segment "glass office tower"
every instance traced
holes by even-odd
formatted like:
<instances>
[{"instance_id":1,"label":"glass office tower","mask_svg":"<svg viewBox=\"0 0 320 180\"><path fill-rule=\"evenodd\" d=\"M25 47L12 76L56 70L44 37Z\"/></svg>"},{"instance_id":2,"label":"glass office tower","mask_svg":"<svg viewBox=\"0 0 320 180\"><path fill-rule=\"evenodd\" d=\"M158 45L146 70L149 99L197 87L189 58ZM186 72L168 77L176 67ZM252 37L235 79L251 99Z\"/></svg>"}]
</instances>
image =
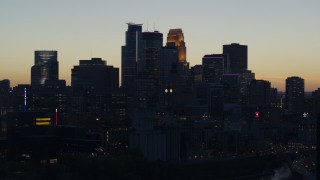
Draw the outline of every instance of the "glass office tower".
<instances>
[{"instance_id":1,"label":"glass office tower","mask_svg":"<svg viewBox=\"0 0 320 180\"><path fill-rule=\"evenodd\" d=\"M34 66L32 66L31 71L31 85L34 86L40 85L44 85L47 80L57 80L59 79L58 75L59 71L58 64L57 55L57 51L52 51L42 50L40 51L35 51L35 57Z\"/></svg>"}]
</instances>

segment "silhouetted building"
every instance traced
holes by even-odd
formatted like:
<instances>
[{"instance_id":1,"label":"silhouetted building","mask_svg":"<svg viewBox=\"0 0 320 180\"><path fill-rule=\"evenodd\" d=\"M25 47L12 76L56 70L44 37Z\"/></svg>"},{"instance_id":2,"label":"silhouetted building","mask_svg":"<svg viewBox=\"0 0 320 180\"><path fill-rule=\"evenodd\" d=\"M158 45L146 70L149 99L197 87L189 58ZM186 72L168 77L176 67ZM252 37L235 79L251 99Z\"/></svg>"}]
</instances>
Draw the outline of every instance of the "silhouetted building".
<instances>
[{"instance_id":1,"label":"silhouetted building","mask_svg":"<svg viewBox=\"0 0 320 180\"><path fill-rule=\"evenodd\" d=\"M161 53L160 71L160 79L168 81L170 78L171 74L177 72L176 65L178 61L178 52L176 48L170 47L163 47Z\"/></svg>"},{"instance_id":2,"label":"silhouetted building","mask_svg":"<svg viewBox=\"0 0 320 180\"><path fill-rule=\"evenodd\" d=\"M11 91L10 90L10 80L6 79L2 80L0 82L0 92L1 94L7 92Z\"/></svg>"},{"instance_id":3,"label":"silhouetted building","mask_svg":"<svg viewBox=\"0 0 320 180\"><path fill-rule=\"evenodd\" d=\"M301 116L304 109L304 79L294 76L292 77L288 77L286 80L286 87L285 98L285 102L287 113L292 114L301 114Z\"/></svg>"},{"instance_id":4,"label":"silhouetted building","mask_svg":"<svg viewBox=\"0 0 320 180\"><path fill-rule=\"evenodd\" d=\"M105 61L100 58L93 58L90 60L80 60L79 62L79 66L74 66L72 70L71 81L71 85L73 89L74 92L82 92L88 90L92 90L97 93L107 93L107 91L115 90L119 88L119 69L112 66L108 66Z\"/></svg>"},{"instance_id":5,"label":"silhouetted building","mask_svg":"<svg viewBox=\"0 0 320 180\"><path fill-rule=\"evenodd\" d=\"M149 107L147 108L143 108L134 108L133 122L132 126L133 130L130 137L130 148L133 149L137 148L142 152L147 159L152 160L157 160L166 161L175 160L173 161L179 160L180 154L180 131L177 125L173 124L170 117L166 116L164 117L160 117L161 115L155 112L155 109Z\"/></svg>"},{"instance_id":6,"label":"silhouetted building","mask_svg":"<svg viewBox=\"0 0 320 180\"><path fill-rule=\"evenodd\" d=\"M41 51L35 51L35 59L34 64L31 69L31 85L34 86L40 85L44 85L47 80L58 80L59 76L58 75L59 70L57 56L57 51L49 51L43 50Z\"/></svg>"},{"instance_id":7,"label":"silhouetted building","mask_svg":"<svg viewBox=\"0 0 320 180\"><path fill-rule=\"evenodd\" d=\"M210 55L206 55L202 58L203 74L203 82L214 83L220 83L222 76L224 73L224 55L222 54L212 54Z\"/></svg>"},{"instance_id":8,"label":"silhouetted building","mask_svg":"<svg viewBox=\"0 0 320 180\"><path fill-rule=\"evenodd\" d=\"M271 89L271 84L269 81L261 80L253 80L250 85L249 88L249 103L248 101L249 106L253 107L268 106L269 106L271 101L270 97Z\"/></svg>"},{"instance_id":9,"label":"silhouetted building","mask_svg":"<svg viewBox=\"0 0 320 180\"><path fill-rule=\"evenodd\" d=\"M128 152L129 144L129 129L128 127L121 124L114 124L104 127L104 143L105 149L108 154L114 154L119 153Z\"/></svg>"},{"instance_id":10,"label":"silhouetted building","mask_svg":"<svg viewBox=\"0 0 320 180\"><path fill-rule=\"evenodd\" d=\"M249 86L253 79L254 81L255 77L255 74L249 70L247 70L243 72L240 75L239 81L240 83L240 90L241 102L242 104L246 104L248 100L248 92L249 94L248 90Z\"/></svg>"},{"instance_id":11,"label":"silhouetted building","mask_svg":"<svg viewBox=\"0 0 320 180\"><path fill-rule=\"evenodd\" d=\"M134 83L137 72L137 64L141 59L142 54L143 50L142 45L142 24L127 23L128 25L128 29L126 32L125 44L122 48L121 71L121 79L122 88L124 88L127 92L132 93L134 92Z\"/></svg>"},{"instance_id":12,"label":"silhouetted building","mask_svg":"<svg viewBox=\"0 0 320 180\"><path fill-rule=\"evenodd\" d=\"M230 68L229 72L233 74L241 73L247 70L248 62L248 49L246 45L242 45L235 43L233 43L229 45L223 45L223 54L225 54L228 58L225 59L230 61L229 62L225 62L229 67Z\"/></svg>"},{"instance_id":13,"label":"silhouetted building","mask_svg":"<svg viewBox=\"0 0 320 180\"><path fill-rule=\"evenodd\" d=\"M318 89L312 92L312 99L313 101L312 106L312 110L315 117L317 117L318 113L320 116L320 88L318 88Z\"/></svg>"},{"instance_id":14,"label":"silhouetted building","mask_svg":"<svg viewBox=\"0 0 320 180\"><path fill-rule=\"evenodd\" d=\"M11 105L10 102L10 94L11 90L10 85L10 80L6 79L0 81L0 116L5 114L10 111L12 111Z\"/></svg>"},{"instance_id":15,"label":"silhouetted building","mask_svg":"<svg viewBox=\"0 0 320 180\"><path fill-rule=\"evenodd\" d=\"M190 77L191 81L195 83L196 82L202 82L203 78L203 65L196 65L190 68Z\"/></svg>"},{"instance_id":16,"label":"silhouetted building","mask_svg":"<svg viewBox=\"0 0 320 180\"><path fill-rule=\"evenodd\" d=\"M137 101L136 102L140 104L138 105L145 107L153 105L155 105L156 102L158 102L158 80L153 76L149 74L140 74L136 76L135 85L135 97Z\"/></svg>"},{"instance_id":17,"label":"silhouetted building","mask_svg":"<svg viewBox=\"0 0 320 180\"><path fill-rule=\"evenodd\" d=\"M178 50L178 58L179 62L186 62L186 48L184 40L184 35L182 31L182 29L170 29L167 38L167 42L166 46L169 47L176 47Z\"/></svg>"},{"instance_id":18,"label":"silhouetted building","mask_svg":"<svg viewBox=\"0 0 320 180\"><path fill-rule=\"evenodd\" d=\"M240 89L239 78L239 74L224 74L222 78L221 84L223 85L224 89L224 102L229 104L230 103L234 103L236 104L240 102Z\"/></svg>"},{"instance_id":19,"label":"silhouetted building","mask_svg":"<svg viewBox=\"0 0 320 180\"><path fill-rule=\"evenodd\" d=\"M153 31L155 32L143 32L142 35L142 45L143 47L141 59L138 63L137 65L138 69L138 73L141 72L146 72L155 76L159 76L160 63L161 57L161 51L163 44L163 34L157 31Z\"/></svg>"},{"instance_id":20,"label":"silhouetted building","mask_svg":"<svg viewBox=\"0 0 320 180\"><path fill-rule=\"evenodd\" d=\"M176 73L177 73L177 68L176 68L178 60L178 52L176 48L174 47L163 47L161 51L160 71L159 74L159 88L158 86L159 99L160 99L162 103L164 103L165 97L165 89L167 89L169 87L173 88L172 87L172 75Z\"/></svg>"},{"instance_id":21,"label":"silhouetted building","mask_svg":"<svg viewBox=\"0 0 320 180\"><path fill-rule=\"evenodd\" d=\"M197 116L204 118L202 119L207 119L210 117L217 118L221 118L223 113L223 87L221 84L205 83L195 83L193 86L193 92L194 102L192 106L193 108L193 114Z\"/></svg>"},{"instance_id":22,"label":"silhouetted building","mask_svg":"<svg viewBox=\"0 0 320 180\"><path fill-rule=\"evenodd\" d=\"M10 100L12 103L14 113L15 112L19 112L28 111L29 107L31 107L32 103L32 89L30 85L28 84L18 84L18 85L12 88L11 98Z\"/></svg>"},{"instance_id":23,"label":"silhouetted building","mask_svg":"<svg viewBox=\"0 0 320 180\"><path fill-rule=\"evenodd\" d=\"M178 52L177 61L172 64L172 67L170 73L170 82L167 82L166 86L170 86L172 88L174 96L175 102L181 104L177 106L180 106L186 103L186 101L191 94L191 87L186 83L189 79L189 64L186 60L186 49L182 29L170 29L168 34L166 46L167 50L169 50L169 48L175 48Z\"/></svg>"},{"instance_id":24,"label":"silhouetted building","mask_svg":"<svg viewBox=\"0 0 320 180\"><path fill-rule=\"evenodd\" d=\"M278 89L276 88L271 88L270 96L270 100L273 106L277 106L278 100L279 100L278 95Z\"/></svg>"},{"instance_id":25,"label":"silhouetted building","mask_svg":"<svg viewBox=\"0 0 320 180\"><path fill-rule=\"evenodd\" d=\"M316 179L320 179L320 137L319 139L320 135L320 114L317 114L316 132L316 138L317 136L316 141L317 141L316 144Z\"/></svg>"},{"instance_id":26,"label":"silhouetted building","mask_svg":"<svg viewBox=\"0 0 320 180\"><path fill-rule=\"evenodd\" d=\"M18 127L31 127L40 126L38 127L45 126L55 126L55 112L53 111L49 113L39 112L15 112L7 113L9 114L5 117L9 120L8 123L9 127L13 127L11 128Z\"/></svg>"},{"instance_id":27,"label":"silhouetted building","mask_svg":"<svg viewBox=\"0 0 320 180\"><path fill-rule=\"evenodd\" d=\"M59 115L59 119L63 122L64 122L70 107L69 96L69 94L66 85L66 81L64 80L47 80L45 84L46 85L41 86L33 87L31 92L29 96L30 96L31 102L29 106L28 107L28 111L36 112L49 113L54 114L56 111Z\"/></svg>"}]
</instances>

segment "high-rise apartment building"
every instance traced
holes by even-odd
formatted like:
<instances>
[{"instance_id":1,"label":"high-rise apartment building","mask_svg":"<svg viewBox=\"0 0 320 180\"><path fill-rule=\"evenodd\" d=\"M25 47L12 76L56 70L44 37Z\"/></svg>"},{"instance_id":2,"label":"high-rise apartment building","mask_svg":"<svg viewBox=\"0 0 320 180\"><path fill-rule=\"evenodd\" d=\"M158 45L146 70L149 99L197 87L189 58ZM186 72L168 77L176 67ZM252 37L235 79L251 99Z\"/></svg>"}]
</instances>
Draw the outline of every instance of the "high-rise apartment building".
<instances>
[{"instance_id":1,"label":"high-rise apartment building","mask_svg":"<svg viewBox=\"0 0 320 180\"><path fill-rule=\"evenodd\" d=\"M47 80L58 80L58 76L59 70L57 56L57 51L52 51L43 50L39 51L35 51L35 59L34 64L31 69L31 85L34 86L40 85L44 85Z\"/></svg>"},{"instance_id":2,"label":"high-rise apartment building","mask_svg":"<svg viewBox=\"0 0 320 180\"><path fill-rule=\"evenodd\" d=\"M179 62L186 62L186 48L184 39L184 35L182 31L182 29L170 29L167 38L167 42L166 46L169 47L176 47L178 50L178 56Z\"/></svg>"},{"instance_id":3,"label":"high-rise apartment building","mask_svg":"<svg viewBox=\"0 0 320 180\"><path fill-rule=\"evenodd\" d=\"M122 54L121 71L122 87L128 92L133 92L134 90L134 83L137 72L137 62L141 60L142 50L143 52L142 45L142 40L141 42L142 36L142 24L127 23L128 25L128 30L126 31L125 44L122 48Z\"/></svg>"},{"instance_id":4,"label":"high-rise apartment building","mask_svg":"<svg viewBox=\"0 0 320 180\"><path fill-rule=\"evenodd\" d=\"M224 73L224 55L222 54L212 54L210 55L206 55L202 58L203 74L203 82L214 83L220 83L222 76Z\"/></svg>"},{"instance_id":5,"label":"high-rise apartment building","mask_svg":"<svg viewBox=\"0 0 320 180\"><path fill-rule=\"evenodd\" d=\"M296 76L292 76L294 77L288 77L286 80L286 84L285 101L286 109L289 114L302 114L304 109L304 79L301 78Z\"/></svg>"},{"instance_id":6,"label":"high-rise apartment building","mask_svg":"<svg viewBox=\"0 0 320 180\"><path fill-rule=\"evenodd\" d=\"M235 43L233 43L229 45L223 45L223 54L224 54L228 57L224 60L228 62L225 62L228 66L229 69L228 72L233 74L237 73L241 73L247 70L248 64L248 49L246 45L242 45Z\"/></svg>"}]
</instances>

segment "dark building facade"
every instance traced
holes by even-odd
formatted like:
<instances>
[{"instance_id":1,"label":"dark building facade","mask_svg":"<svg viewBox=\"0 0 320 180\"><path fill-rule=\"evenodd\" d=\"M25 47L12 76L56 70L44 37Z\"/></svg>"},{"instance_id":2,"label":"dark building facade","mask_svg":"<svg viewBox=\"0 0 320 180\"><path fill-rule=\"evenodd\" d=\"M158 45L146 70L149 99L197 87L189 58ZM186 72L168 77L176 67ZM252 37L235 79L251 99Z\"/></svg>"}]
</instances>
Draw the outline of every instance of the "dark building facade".
<instances>
[{"instance_id":1,"label":"dark building facade","mask_svg":"<svg viewBox=\"0 0 320 180\"><path fill-rule=\"evenodd\" d=\"M47 80L58 80L59 78L58 73L59 75L59 67L58 69L59 64L57 58L57 51L52 51L42 50L40 51L35 51L35 57L34 66L32 66L31 71L31 85L34 86L40 85L44 85Z\"/></svg>"},{"instance_id":2,"label":"dark building facade","mask_svg":"<svg viewBox=\"0 0 320 180\"><path fill-rule=\"evenodd\" d=\"M224 74L222 78L221 83L223 85L224 91L224 102L229 104L230 103L234 103L236 104L240 102L240 87L239 78L239 74Z\"/></svg>"},{"instance_id":3,"label":"dark building facade","mask_svg":"<svg viewBox=\"0 0 320 180\"><path fill-rule=\"evenodd\" d=\"M11 107L10 109L10 90L11 92L10 84L10 80L6 79L0 81L0 116L6 114L7 111L10 111Z\"/></svg>"},{"instance_id":4,"label":"dark building facade","mask_svg":"<svg viewBox=\"0 0 320 180\"><path fill-rule=\"evenodd\" d=\"M318 88L318 89L312 92L312 100L313 98L312 105L312 111L315 117L317 117L317 115L320 115L320 88Z\"/></svg>"},{"instance_id":5,"label":"dark building facade","mask_svg":"<svg viewBox=\"0 0 320 180\"><path fill-rule=\"evenodd\" d=\"M79 62L79 66L74 66L74 68L70 71L72 71L71 80L71 85L72 87L74 92L80 92L84 90L92 89L97 93L106 93L106 92L111 90L118 89L119 87L119 69L112 66L108 66L105 61L100 58L93 58L90 60L80 60Z\"/></svg>"},{"instance_id":6,"label":"dark building facade","mask_svg":"<svg viewBox=\"0 0 320 180\"><path fill-rule=\"evenodd\" d=\"M202 59L203 71L203 80L204 82L213 83L220 83L222 76L224 73L224 58L223 54L213 54L209 55L205 55Z\"/></svg>"},{"instance_id":7,"label":"dark building facade","mask_svg":"<svg viewBox=\"0 0 320 180\"><path fill-rule=\"evenodd\" d=\"M142 45L143 49L141 59L137 64L138 69L137 75L135 81L135 94L137 101L141 105L149 105L153 104L158 101L158 94L160 74L161 52L163 44L163 34L157 31L152 32L142 32Z\"/></svg>"},{"instance_id":8,"label":"dark building facade","mask_svg":"<svg viewBox=\"0 0 320 180\"><path fill-rule=\"evenodd\" d=\"M163 44L163 34L157 31L153 32L143 32L142 35L142 43L143 49L142 54L141 61L138 61L138 72L146 72L153 75L158 76L159 74L160 63L161 55L161 51Z\"/></svg>"},{"instance_id":9,"label":"dark building facade","mask_svg":"<svg viewBox=\"0 0 320 180\"><path fill-rule=\"evenodd\" d=\"M292 76L294 77L288 77L286 80L286 85L285 100L285 104L287 113L292 114L297 114L295 113L302 114L304 108L304 79L301 78L296 76Z\"/></svg>"},{"instance_id":10,"label":"dark building facade","mask_svg":"<svg viewBox=\"0 0 320 180\"><path fill-rule=\"evenodd\" d=\"M201 65L196 65L190 68L190 77L191 81L195 83L196 82L202 82L203 76L203 66Z\"/></svg>"},{"instance_id":11,"label":"dark building facade","mask_svg":"<svg viewBox=\"0 0 320 180\"><path fill-rule=\"evenodd\" d=\"M128 92L133 92L134 90L134 82L137 72L137 62L141 60L142 52L143 51L142 46L142 40L141 42L142 36L142 24L140 24L128 23L128 29L126 32L125 44L122 48L121 76L122 81L121 79L122 88L123 88Z\"/></svg>"},{"instance_id":12,"label":"dark building facade","mask_svg":"<svg viewBox=\"0 0 320 180\"><path fill-rule=\"evenodd\" d=\"M193 86L193 92L194 102L195 102L193 106L194 111L193 114L200 116L204 118L210 118L208 117L218 118L222 117L223 111L223 89L222 85L218 84L208 83L195 83Z\"/></svg>"},{"instance_id":13,"label":"dark building facade","mask_svg":"<svg viewBox=\"0 0 320 180\"><path fill-rule=\"evenodd\" d=\"M248 62L248 49L246 45L242 45L235 43L233 43L229 45L223 45L223 54L225 54L228 58L226 58L226 60L228 59L229 62L225 62L228 66L229 70L227 70L231 73L241 73L247 70Z\"/></svg>"},{"instance_id":14,"label":"dark building facade","mask_svg":"<svg viewBox=\"0 0 320 180\"><path fill-rule=\"evenodd\" d=\"M270 105L271 99L271 84L269 81L261 80L253 80L250 85L249 88L249 106L253 107L257 107L266 106Z\"/></svg>"},{"instance_id":15,"label":"dark building facade","mask_svg":"<svg viewBox=\"0 0 320 180\"><path fill-rule=\"evenodd\" d=\"M252 71L248 70L243 72L240 74L240 86L241 102L242 104L246 104L248 100L249 92L249 86L252 81L253 80L255 79L255 75Z\"/></svg>"}]
</instances>

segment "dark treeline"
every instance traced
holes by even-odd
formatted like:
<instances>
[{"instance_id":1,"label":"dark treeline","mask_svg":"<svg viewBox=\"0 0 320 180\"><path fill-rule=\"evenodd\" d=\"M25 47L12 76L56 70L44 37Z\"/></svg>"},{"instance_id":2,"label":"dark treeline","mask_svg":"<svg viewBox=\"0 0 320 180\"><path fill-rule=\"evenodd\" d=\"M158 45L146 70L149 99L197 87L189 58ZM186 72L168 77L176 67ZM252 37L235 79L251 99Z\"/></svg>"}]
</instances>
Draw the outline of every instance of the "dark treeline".
<instances>
[{"instance_id":1,"label":"dark treeline","mask_svg":"<svg viewBox=\"0 0 320 180\"><path fill-rule=\"evenodd\" d=\"M128 179L132 180L149 179L155 180L170 179L180 180L207 179L232 179L236 177L239 179L254 179L256 173L257 177L272 177L275 170L290 162L295 157L289 156L272 155L261 157L257 157L242 159L237 159L218 161L193 162L179 163L173 163L157 161L149 161L145 159L139 151L134 151L127 155L94 157L86 155L64 155L58 158L58 163L52 164L41 164L30 162L14 163L6 162L0 164L0 179L74 179L101 179L120 180ZM298 179L297 174L292 174L290 179Z\"/></svg>"}]
</instances>

